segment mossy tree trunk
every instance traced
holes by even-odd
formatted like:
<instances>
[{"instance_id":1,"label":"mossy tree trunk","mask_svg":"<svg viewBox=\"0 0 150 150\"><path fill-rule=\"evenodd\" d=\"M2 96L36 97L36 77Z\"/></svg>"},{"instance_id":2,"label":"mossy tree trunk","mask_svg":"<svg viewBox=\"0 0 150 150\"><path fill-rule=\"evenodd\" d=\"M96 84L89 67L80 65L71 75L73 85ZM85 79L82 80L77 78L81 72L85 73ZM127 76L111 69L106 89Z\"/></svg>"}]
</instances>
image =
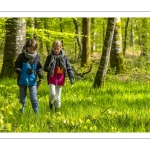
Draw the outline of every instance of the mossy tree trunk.
<instances>
[{"instance_id":1,"label":"mossy tree trunk","mask_svg":"<svg viewBox=\"0 0 150 150\"><path fill-rule=\"evenodd\" d=\"M82 36L83 34L82 41L82 52L81 63L81 67L83 67L89 64L90 62L90 27L91 25L90 18L82 18Z\"/></svg>"},{"instance_id":2,"label":"mossy tree trunk","mask_svg":"<svg viewBox=\"0 0 150 150\"><path fill-rule=\"evenodd\" d=\"M126 68L124 62L124 58L122 48L122 41L121 26L121 22L120 18L116 18L116 22L114 34L113 39L111 51L110 58L110 67L114 70L116 74L122 73L126 71Z\"/></svg>"},{"instance_id":3,"label":"mossy tree trunk","mask_svg":"<svg viewBox=\"0 0 150 150\"><path fill-rule=\"evenodd\" d=\"M143 57L146 58L148 57L148 35L147 31L148 27L148 19L146 18L142 18L142 24L141 39L141 55L139 55Z\"/></svg>"},{"instance_id":4,"label":"mossy tree trunk","mask_svg":"<svg viewBox=\"0 0 150 150\"><path fill-rule=\"evenodd\" d=\"M103 51L102 50L102 55L98 69L97 73L96 74L95 80L93 86L94 88L103 87L105 82L105 79L107 71L110 55L110 54L112 43L114 33L115 25L115 18L108 18L108 22L107 27L106 34L104 42Z\"/></svg>"},{"instance_id":5,"label":"mossy tree trunk","mask_svg":"<svg viewBox=\"0 0 150 150\"><path fill-rule=\"evenodd\" d=\"M105 39L106 29L107 24L105 20L106 19L103 19L103 23L102 28L103 28L103 32L102 36L103 42L103 44Z\"/></svg>"},{"instance_id":6,"label":"mossy tree trunk","mask_svg":"<svg viewBox=\"0 0 150 150\"><path fill-rule=\"evenodd\" d=\"M5 44L4 50L3 63L1 73L1 77L3 78L7 77L9 78L13 77L15 73L14 72L14 62L16 59L18 55L18 54L22 52L22 49L25 43L26 33L26 21L24 19L18 18L11 18L6 21L6 27Z\"/></svg>"}]
</instances>

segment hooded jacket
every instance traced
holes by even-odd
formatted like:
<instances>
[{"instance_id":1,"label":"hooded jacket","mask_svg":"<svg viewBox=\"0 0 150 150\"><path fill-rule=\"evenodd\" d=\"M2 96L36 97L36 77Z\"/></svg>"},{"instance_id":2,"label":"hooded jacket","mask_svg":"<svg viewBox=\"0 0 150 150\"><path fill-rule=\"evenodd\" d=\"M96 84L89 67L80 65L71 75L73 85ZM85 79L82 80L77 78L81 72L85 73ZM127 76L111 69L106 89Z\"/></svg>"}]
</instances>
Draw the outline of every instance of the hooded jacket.
<instances>
[{"instance_id":1,"label":"hooded jacket","mask_svg":"<svg viewBox=\"0 0 150 150\"><path fill-rule=\"evenodd\" d=\"M73 84L74 80L74 73L70 63L68 59L65 55L65 54L64 50L61 50L60 53L61 54L55 55L53 51L51 52L49 56L47 56L44 66L44 71L47 72L47 80L48 84L60 85L63 86L65 81L65 76L68 76L70 80L70 83ZM62 74L58 74L57 72L57 68L59 67L64 69L64 73Z\"/></svg>"}]
</instances>

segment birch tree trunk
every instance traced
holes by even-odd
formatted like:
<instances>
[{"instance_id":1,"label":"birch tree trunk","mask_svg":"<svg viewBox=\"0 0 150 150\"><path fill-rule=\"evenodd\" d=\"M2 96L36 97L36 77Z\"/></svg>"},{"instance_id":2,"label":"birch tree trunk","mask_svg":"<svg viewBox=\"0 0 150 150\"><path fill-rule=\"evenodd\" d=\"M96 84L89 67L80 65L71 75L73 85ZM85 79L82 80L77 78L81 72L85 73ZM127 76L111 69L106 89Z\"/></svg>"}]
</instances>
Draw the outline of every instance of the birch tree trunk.
<instances>
[{"instance_id":1,"label":"birch tree trunk","mask_svg":"<svg viewBox=\"0 0 150 150\"><path fill-rule=\"evenodd\" d=\"M22 52L22 49L25 43L26 33L26 21L24 19L20 18L11 18L6 21L6 28L5 45L4 52L3 63L1 73L1 77L3 78L7 77L9 78L14 76L14 62L16 59L18 55L18 54Z\"/></svg>"},{"instance_id":2,"label":"birch tree trunk","mask_svg":"<svg viewBox=\"0 0 150 150\"><path fill-rule=\"evenodd\" d=\"M110 57L110 64L111 68L115 71L116 74L122 73L126 71L126 68L124 62L124 58L122 48L122 41L121 26L121 22L120 18L116 18L116 24L113 38L112 47Z\"/></svg>"},{"instance_id":3,"label":"birch tree trunk","mask_svg":"<svg viewBox=\"0 0 150 150\"><path fill-rule=\"evenodd\" d=\"M109 60L110 56L110 54L112 43L114 33L115 25L115 18L108 18L108 22L107 27L106 34L105 38L104 43L102 54L102 55L98 69L98 70L96 74L95 80L93 86L95 88L103 87L105 83L105 79L108 67Z\"/></svg>"}]
</instances>

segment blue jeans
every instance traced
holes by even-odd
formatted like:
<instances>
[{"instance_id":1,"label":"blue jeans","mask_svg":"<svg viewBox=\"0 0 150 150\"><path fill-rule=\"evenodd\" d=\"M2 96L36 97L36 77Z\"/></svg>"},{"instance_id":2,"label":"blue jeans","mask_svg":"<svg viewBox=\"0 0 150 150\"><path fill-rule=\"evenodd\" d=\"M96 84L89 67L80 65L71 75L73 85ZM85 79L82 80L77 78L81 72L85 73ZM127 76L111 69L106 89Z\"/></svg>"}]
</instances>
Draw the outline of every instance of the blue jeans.
<instances>
[{"instance_id":1,"label":"blue jeans","mask_svg":"<svg viewBox=\"0 0 150 150\"><path fill-rule=\"evenodd\" d=\"M34 86L32 86L28 87L29 89L30 95L30 99L32 106L33 109L36 110L38 109L38 104L37 93L37 89L36 88L38 87ZM25 107L26 103L27 92L27 86L25 86L19 85L20 100L19 100L23 107Z\"/></svg>"}]
</instances>

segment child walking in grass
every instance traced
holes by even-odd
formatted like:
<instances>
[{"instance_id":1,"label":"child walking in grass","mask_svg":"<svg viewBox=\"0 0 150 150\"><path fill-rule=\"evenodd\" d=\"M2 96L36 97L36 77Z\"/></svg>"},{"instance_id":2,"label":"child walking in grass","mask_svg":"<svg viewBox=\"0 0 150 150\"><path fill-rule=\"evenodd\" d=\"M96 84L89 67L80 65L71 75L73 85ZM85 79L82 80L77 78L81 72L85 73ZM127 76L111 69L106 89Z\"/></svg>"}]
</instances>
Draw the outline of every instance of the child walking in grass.
<instances>
[{"instance_id":1,"label":"child walking in grass","mask_svg":"<svg viewBox=\"0 0 150 150\"><path fill-rule=\"evenodd\" d=\"M55 110L56 112L61 106L61 98L62 86L64 86L65 81L65 77L67 74L70 80L71 85L73 85L74 81L74 75L72 67L68 59L65 55L65 53L63 49L62 48L62 44L59 40L55 40L52 45L52 50L49 56L47 56L44 66L44 71L47 72L47 80L49 87L50 92L49 99L49 105L50 109L52 109L54 104Z\"/></svg>"},{"instance_id":2,"label":"child walking in grass","mask_svg":"<svg viewBox=\"0 0 150 150\"><path fill-rule=\"evenodd\" d=\"M38 108L39 108L38 104L37 93L37 81L36 83L37 75L40 81L41 81L42 77L43 79L42 65L40 61L40 58L37 52L37 44L36 40L32 39L29 39L24 46L21 54L19 54L15 62L14 70L18 75L17 82L19 86L19 100L22 105L22 107L20 110L23 114L26 104L27 88L29 88L30 95L30 99L34 113L38 113Z\"/></svg>"}]
</instances>

